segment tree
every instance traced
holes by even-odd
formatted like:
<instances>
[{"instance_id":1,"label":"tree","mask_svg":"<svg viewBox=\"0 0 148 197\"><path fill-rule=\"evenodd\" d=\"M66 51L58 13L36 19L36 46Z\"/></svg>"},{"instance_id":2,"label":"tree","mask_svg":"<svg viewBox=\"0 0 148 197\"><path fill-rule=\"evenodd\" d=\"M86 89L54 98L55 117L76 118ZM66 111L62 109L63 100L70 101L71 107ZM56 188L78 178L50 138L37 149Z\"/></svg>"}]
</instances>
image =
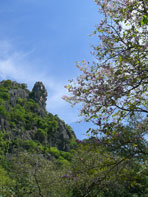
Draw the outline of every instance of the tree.
<instances>
[{"instance_id":1,"label":"tree","mask_svg":"<svg viewBox=\"0 0 148 197\"><path fill-rule=\"evenodd\" d=\"M145 0L119 0L121 1L113 0L95 0L95 1L99 7L99 10L102 15L103 21L102 19L94 32L98 37L99 41L98 46L94 46L94 53L97 61L91 63L84 61L80 64L76 64L82 73L76 80L70 80L70 84L66 86L71 96L64 96L64 99L73 105L80 103L82 104L82 106L80 114L85 117L85 120L90 121L98 125L98 132L100 131L104 133L111 132L116 127L127 122L128 119L138 113L140 113L148 115L148 30L147 26L148 22L148 2Z\"/></svg>"},{"instance_id":2,"label":"tree","mask_svg":"<svg viewBox=\"0 0 148 197\"><path fill-rule=\"evenodd\" d=\"M95 138L93 139L86 140L82 142L79 145L76 150L76 154L73 157L71 163L71 167L63 177L65 181L65 185L69 186L66 188L73 194L68 196L77 197L75 196L84 197L97 197L95 196L102 197L115 197L113 196L130 197L147 196L147 183L148 185L147 178L147 165L142 165L134 159L128 159L123 156L114 155L114 153L107 151L105 147L98 144Z\"/></svg>"},{"instance_id":3,"label":"tree","mask_svg":"<svg viewBox=\"0 0 148 197\"><path fill-rule=\"evenodd\" d=\"M14 189L15 193L18 196L31 197L49 197L47 196L60 197L58 196L65 197L66 195L70 196L68 192L67 191L67 186L63 183L65 183L62 177L63 177L66 172L65 171L62 167L58 167L58 166L55 161L51 161L47 159L41 154L30 154L26 152L21 152L13 156L10 161L11 162L11 166L9 174L11 178L12 177L16 184Z\"/></svg>"},{"instance_id":4,"label":"tree","mask_svg":"<svg viewBox=\"0 0 148 197\"><path fill-rule=\"evenodd\" d=\"M12 178L11 180L10 177L8 175L6 170L1 166L0 167L0 178L1 176L0 181L0 195L3 196L14 196L14 193L12 189L13 188L15 184Z\"/></svg>"}]
</instances>

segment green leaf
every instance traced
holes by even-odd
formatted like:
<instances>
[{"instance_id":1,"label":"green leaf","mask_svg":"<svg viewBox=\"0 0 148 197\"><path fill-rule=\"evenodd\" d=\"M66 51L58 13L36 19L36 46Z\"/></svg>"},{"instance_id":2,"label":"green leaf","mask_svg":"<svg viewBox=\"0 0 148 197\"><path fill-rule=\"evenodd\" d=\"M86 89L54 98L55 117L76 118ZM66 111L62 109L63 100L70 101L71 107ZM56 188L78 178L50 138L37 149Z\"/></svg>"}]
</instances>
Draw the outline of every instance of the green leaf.
<instances>
[{"instance_id":1,"label":"green leaf","mask_svg":"<svg viewBox=\"0 0 148 197\"><path fill-rule=\"evenodd\" d=\"M143 16L141 23L143 25L147 25L148 23L148 16L144 15Z\"/></svg>"},{"instance_id":2,"label":"green leaf","mask_svg":"<svg viewBox=\"0 0 148 197\"><path fill-rule=\"evenodd\" d=\"M121 64L122 61L122 57L120 55L119 60Z\"/></svg>"},{"instance_id":3,"label":"green leaf","mask_svg":"<svg viewBox=\"0 0 148 197\"><path fill-rule=\"evenodd\" d=\"M102 34L103 30L98 28L98 30L97 28L98 32L101 32Z\"/></svg>"}]
</instances>

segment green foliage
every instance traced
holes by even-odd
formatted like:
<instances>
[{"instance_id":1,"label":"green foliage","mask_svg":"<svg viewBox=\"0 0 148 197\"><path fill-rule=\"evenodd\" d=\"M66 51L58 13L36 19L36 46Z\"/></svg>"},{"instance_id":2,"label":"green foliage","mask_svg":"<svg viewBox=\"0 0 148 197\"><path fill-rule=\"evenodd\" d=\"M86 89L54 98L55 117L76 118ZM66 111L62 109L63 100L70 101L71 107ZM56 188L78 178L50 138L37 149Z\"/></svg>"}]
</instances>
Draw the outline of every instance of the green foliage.
<instances>
[{"instance_id":1,"label":"green foliage","mask_svg":"<svg viewBox=\"0 0 148 197\"><path fill-rule=\"evenodd\" d=\"M27 89L27 84L23 83L21 85L22 90L23 89Z\"/></svg>"},{"instance_id":2,"label":"green foliage","mask_svg":"<svg viewBox=\"0 0 148 197\"><path fill-rule=\"evenodd\" d=\"M54 161L50 161L45 158L39 154L20 153L12 158L11 171L10 175L14 179L16 183L15 192L21 196L39 196L41 195L46 196L50 193L52 197L53 196L58 196L59 195L64 197L68 195L70 197L78 196L80 197L84 196L93 197L99 196L106 197L112 197L116 196L127 197L142 196L146 197L147 193L147 186L148 182L147 177L147 164L145 163L144 165L116 155L116 156L110 152L107 151L103 146L99 146L89 141L89 143L85 142L85 143L80 144L72 158L71 162L64 159L61 154L65 155L60 152L54 147L50 147L50 152L58 158Z\"/></svg>"},{"instance_id":3,"label":"green foliage","mask_svg":"<svg viewBox=\"0 0 148 197\"><path fill-rule=\"evenodd\" d=\"M25 120L25 111L24 107L23 107L19 104L18 104L11 110L10 114L11 118L11 122L12 121L16 122L14 123L23 122L24 124Z\"/></svg>"},{"instance_id":4,"label":"green foliage","mask_svg":"<svg viewBox=\"0 0 148 197\"><path fill-rule=\"evenodd\" d=\"M8 93L6 92L0 92L0 98L1 98L5 100L9 100L9 98L10 98Z\"/></svg>"},{"instance_id":5,"label":"green foliage","mask_svg":"<svg viewBox=\"0 0 148 197\"><path fill-rule=\"evenodd\" d=\"M17 127L16 126L15 122L11 121L10 123L10 127L13 128Z\"/></svg>"},{"instance_id":6,"label":"green foliage","mask_svg":"<svg viewBox=\"0 0 148 197\"><path fill-rule=\"evenodd\" d=\"M48 195L58 197L58 196L65 197L66 195L71 196L67 192L65 185L61 185L62 179L63 174L64 176L64 170L60 168L57 168L57 167L56 163L50 161L39 155L35 154L31 155L27 153L21 153L17 156L19 157L15 156L12 159L12 165L13 167L11 171L11 175L16 182L15 193L19 196L31 197L50 196Z\"/></svg>"},{"instance_id":7,"label":"green foliage","mask_svg":"<svg viewBox=\"0 0 148 197\"><path fill-rule=\"evenodd\" d=\"M60 165L65 166L65 167L70 165L70 162L62 157L63 156L59 156L58 160L57 158L57 163Z\"/></svg>"},{"instance_id":8,"label":"green foliage","mask_svg":"<svg viewBox=\"0 0 148 197\"><path fill-rule=\"evenodd\" d=\"M54 156L58 158L60 155L60 151L55 147L50 147L50 148L49 152Z\"/></svg>"},{"instance_id":9,"label":"green foliage","mask_svg":"<svg viewBox=\"0 0 148 197\"><path fill-rule=\"evenodd\" d=\"M39 144L32 140L23 140L21 143L21 144L25 149L29 151L33 151L33 153L36 149L37 150L38 145Z\"/></svg>"},{"instance_id":10,"label":"green foliage","mask_svg":"<svg viewBox=\"0 0 148 197\"><path fill-rule=\"evenodd\" d=\"M37 115L34 119L35 123L39 128L44 129L48 128L48 122L40 117L37 117Z\"/></svg>"},{"instance_id":11,"label":"green foliage","mask_svg":"<svg viewBox=\"0 0 148 197\"><path fill-rule=\"evenodd\" d=\"M0 116L6 118L10 117L9 116L9 115L5 107L6 106L0 105Z\"/></svg>"},{"instance_id":12,"label":"green foliage","mask_svg":"<svg viewBox=\"0 0 148 197\"><path fill-rule=\"evenodd\" d=\"M3 99L1 98L0 98L0 104L3 105L7 102Z\"/></svg>"},{"instance_id":13,"label":"green foliage","mask_svg":"<svg viewBox=\"0 0 148 197\"><path fill-rule=\"evenodd\" d=\"M14 194L13 190L11 189L13 188L15 184L13 180L9 177L7 171L3 168L0 166L0 196L4 197L9 196L13 196Z\"/></svg>"},{"instance_id":14,"label":"green foliage","mask_svg":"<svg viewBox=\"0 0 148 197\"><path fill-rule=\"evenodd\" d=\"M94 47L97 59L91 66L82 60L82 65L77 65L83 73L78 78L75 84L72 79L72 82L67 88L72 95L64 98L72 104L82 103L81 115L83 115L87 121L91 120L96 125L96 129L88 130L97 136L98 132L104 135L77 143L70 127L66 125L67 129L72 138L68 143L75 149L70 152L59 151L57 147L50 147L46 141L58 133L59 119L57 115L48 114L43 117L39 117L40 107L34 100L30 99L24 100L18 97L16 106L11 106L9 102L9 90L13 87L27 89L25 84L20 85L9 80L1 82L0 87L0 117L7 119L10 127L14 132L9 135L7 132L0 132L0 191L2 196L47 197L45 196L62 197L114 197L118 196L123 197L148 197L148 142L146 138L148 129L147 118L143 114L144 113L148 114L148 104L147 53L148 16L147 16L148 4L146 0L140 1L133 0L117 1L105 1L95 0L104 15L104 17L94 33L99 35L99 45ZM140 119L135 115L142 113L142 119ZM28 134L24 137L26 129ZM32 98L32 92L29 97Z\"/></svg>"},{"instance_id":15,"label":"green foliage","mask_svg":"<svg viewBox=\"0 0 148 197\"><path fill-rule=\"evenodd\" d=\"M69 92L68 96L62 97L73 106L79 104L81 105L80 114L87 122L90 121L95 125L95 129L91 128L87 131L99 138L91 143L102 146L100 150L91 148L91 152L88 147L87 151L80 149L77 156L74 161L73 173L69 175L75 174L77 181L73 185L73 196L80 196L97 197L95 196L112 197L117 196L126 197L147 196L147 170L140 174L141 169L144 168L145 163L148 159L148 107L148 75L147 71L148 63L148 46L147 42L148 28L147 29L148 21L148 4L147 0L139 1L123 0L119 1L115 0L95 0L101 14L101 19L94 33L98 38L98 44L93 47L96 61L88 62L84 60L76 65L80 70L81 74L74 80L68 80L71 82L66 87ZM140 113L142 117L140 121L137 117ZM129 124L132 118L132 125ZM144 179L142 177L143 173Z\"/></svg>"},{"instance_id":16,"label":"green foliage","mask_svg":"<svg viewBox=\"0 0 148 197\"><path fill-rule=\"evenodd\" d=\"M40 128L38 128L35 135L35 139L36 139L40 142L42 142L40 143L44 142L47 135L46 131Z\"/></svg>"},{"instance_id":17,"label":"green foliage","mask_svg":"<svg viewBox=\"0 0 148 197\"><path fill-rule=\"evenodd\" d=\"M67 160L70 161L72 158L72 153L68 152L60 151L61 156Z\"/></svg>"},{"instance_id":18,"label":"green foliage","mask_svg":"<svg viewBox=\"0 0 148 197\"><path fill-rule=\"evenodd\" d=\"M36 116L36 114L29 111L26 111L25 116L25 129L29 130L32 129L33 129L34 125L35 124L34 119Z\"/></svg>"},{"instance_id":19,"label":"green foliage","mask_svg":"<svg viewBox=\"0 0 148 197\"><path fill-rule=\"evenodd\" d=\"M12 86L12 81L10 80L4 80L6 81L2 81L3 88L4 87L8 89L10 89Z\"/></svg>"},{"instance_id":20,"label":"green foliage","mask_svg":"<svg viewBox=\"0 0 148 197\"><path fill-rule=\"evenodd\" d=\"M8 93L8 89L2 86L0 86L0 98L6 101L10 99L10 97Z\"/></svg>"},{"instance_id":21,"label":"green foliage","mask_svg":"<svg viewBox=\"0 0 148 197\"><path fill-rule=\"evenodd\" d=\"M70 197L71 192L68 190L66 184L64 187L60 184L64 182L62 176L64 176L66 169L70 167L70 163L72 159L74 152L68 152L60 151L57 147L62 145L61 139L58 139L59 125L60 121L65 125L64 121L61 121L57 115L53 116L50 112L41 117L40 112L42 110L40 106L33 100L29 98L24 99L21 97L16 98L17 94L17 90L15 96L14 94L14 99L9 100L11 89L18 89L18 93L21 92L19 88L27 88L15 82L7 81L6 84L4 81L0 83L0 115L1 120L2 131L0 131L0 174L1 178L0 183L0 194L2 197L9 196L27 196L34 197L41 196L39 187L44 196L59 196L59 195L64 197L68 194ZM69 136L72 136L73 131L67 124L66 127ZM56 147L50 147L50 141L55 144ZM65 140L64 145L65 147L65 143L70 147L69 142ZM5 128L8 128L8 132L4 131ZM56 136L57 138L56 142L53 141ZM26 94L30 91L26 90ZM49 161L50 158L53 161Z\"/></svg>"},{"instance_id":22,"label":"green foliage","mask_svg":"<svg viewBox=\"0 0 148 197\"><path fill-rule=\"evenodd\" d=\"M39 106L34 100L30 99L29 100L25 102L25 106L24 106L26 111L30 111L34 113L38 111L36 110L40 107Z\"/></svg>"},{"instance_id":23,"label":"green foliage","mask_svg":"<svg viewBox=\"0 0 148 197\"><path fill-rule=\"evenodd\" d=\"M19 97L17 99L17 103L21 105L23 105L25 101L25 100Z\"/></svg>"},{"instance_id":24,"label":"green foliage","mask_svg":"<svg viewBox=\"0 0 148 197\"><path fill-rule=\"evenodd\" d=\"M13 142L11 148L11 152L14 146L19 147L28 148L26 144L26 146L24 146L20 139L22 138L32 140L41 144L40 150L45 148L44 147L48 142L52 143L59 132L58 128L59 126L59 121L62 121L57 117L59 116L54 116L50 113L45 113L44 117L42 113L43 110L41 106L31 97L30 96L29 90L27 90L25 85L23 84L19 84L15 82L11 82L9 79L8 81L4 81L0 82L0 116L2 119L2 129L10 130L11 128L10 137ZM62 147L62 144L61 139L57 141L59 142L54 142L56 147ZM19 89L17 94L17 90L15 90L14 94L14 98L9 99L10 95L13 91L14 89ZM72 132L68 126L67 127L67 132L72 133ZM70 142L64 142L62 143L67 143L67 146L70 147L68 143ZM25 89L22 92L21 88ZM24 99L23 97L23 93L25 97ZM28 93L28 98L26 97L27 95Z\"/></svg>"},{"instance_id":25,"label":"green foliage","mask_svg":"<svg viewBox=\"0 0 148 197\"><path fill-rule=\"evenodd\" d=\"M8 152L9 146L8 133L5 131L1 132L3 131L0 131L0 158Z\"/></svg>"},{"instance_id":26,"label":"green foliage","mask_svg":"<svg viewBox=\"0 0 148 197\"><path fill-rule=\"evenodd\" d=\"M0 165L0 178L1 176L0 181L0 186L8 184L7 183L7 182L9 179L7 175L7 173Z\"/></svg>"},{"instance_id":27,"label":"green foliage","mask_svg":"<svg viewBox=\"0 0 148 197\"><path fill-rule=\"evenodd\" d=\"M75 149L77 147L77 143L75 137L73 135L72 137L69 141L68 143L71 145L69 146Z\"/></svg>"},{"instance_id":28,"label":"green foliage","mask_svg":"<svg viewBox=\"0 0 148 197\"><path fill-rule=\"evenodd\" d=\"M141 23L143 25L148 25L148 15L143 15L143 17Z\"/></svg>"},{"instance_id":29,"label":"green foliage","mask_svg":"<svg viewBox=\"0 0 148 197\"><path fill-rule=\"evenodd\" d=\"M50 133L54 133L58 127L58 122L56 120L52 119L53 120L48 121L48 131L49 135Z\"/></svg>"}]
</instances>

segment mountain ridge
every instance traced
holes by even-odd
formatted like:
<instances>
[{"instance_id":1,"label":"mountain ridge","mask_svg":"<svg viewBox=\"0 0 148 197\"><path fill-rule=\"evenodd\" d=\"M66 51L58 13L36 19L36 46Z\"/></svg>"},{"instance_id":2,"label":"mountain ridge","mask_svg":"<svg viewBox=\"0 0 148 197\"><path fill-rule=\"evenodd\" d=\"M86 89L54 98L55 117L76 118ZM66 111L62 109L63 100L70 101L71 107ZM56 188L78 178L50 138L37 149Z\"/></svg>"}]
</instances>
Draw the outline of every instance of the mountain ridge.
<instances>
[{"instance_id":1,"label":"mountain ridge","mask_svg":"<svg viewBox=\"0 0 148 197\"><path fill-rule=\"evenodd\" d=\"M41 149L50 149L50 147L55 147L59 150L64 151L69 151L75 142L76 138L74 132L70 126L60 119L57 115L53 115L46 110L47 90L42 82L36 82L31 92L27 89L27 85L23 83L21 84L14 81L8 80L4 80L0 82L0 129L1 133L9 142L9 147L8 152L11 152L18 147L25 149L33 149L33 147L36 149L41 146Z\"/></svg>"}]
</instances>

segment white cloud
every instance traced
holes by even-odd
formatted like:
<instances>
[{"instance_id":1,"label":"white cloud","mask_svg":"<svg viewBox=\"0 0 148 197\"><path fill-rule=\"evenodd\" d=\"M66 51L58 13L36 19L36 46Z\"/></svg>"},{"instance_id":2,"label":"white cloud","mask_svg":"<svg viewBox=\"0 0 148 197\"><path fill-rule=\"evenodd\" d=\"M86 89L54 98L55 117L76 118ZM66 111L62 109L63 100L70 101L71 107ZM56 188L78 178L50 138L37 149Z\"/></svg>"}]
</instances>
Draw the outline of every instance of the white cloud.
<instances>
[{"instance_id":1,"label":"white cloud","mask_svg":"<svg viewBox=\"0 0 148 197\"><path fill-rule=\"evenodd\" d=\"M45 73L47 73L46 71L42 69L42 65L38 65L31 63L30 62L30 57L32 52L26 53L16 51L11 44L5 41L1 42L0 43L0 51L3 51L0 56L0 79L3 80L9 79L14 80L21 83L25 83L28 85L29 89L31 89L36 81L42 81L46 87L47 91L48 91L47 110L52 113L54 114L58 114L60 118L64 120L68 123L74 122L79 119L78 118L77 114L78 114L76 109L72 109L70 105L65 102L61 97L66 94L66 90L64 87L66 81L59 81L57 77L52 75L52 73L50 76Z\"/></svg>"}]
</instances>

